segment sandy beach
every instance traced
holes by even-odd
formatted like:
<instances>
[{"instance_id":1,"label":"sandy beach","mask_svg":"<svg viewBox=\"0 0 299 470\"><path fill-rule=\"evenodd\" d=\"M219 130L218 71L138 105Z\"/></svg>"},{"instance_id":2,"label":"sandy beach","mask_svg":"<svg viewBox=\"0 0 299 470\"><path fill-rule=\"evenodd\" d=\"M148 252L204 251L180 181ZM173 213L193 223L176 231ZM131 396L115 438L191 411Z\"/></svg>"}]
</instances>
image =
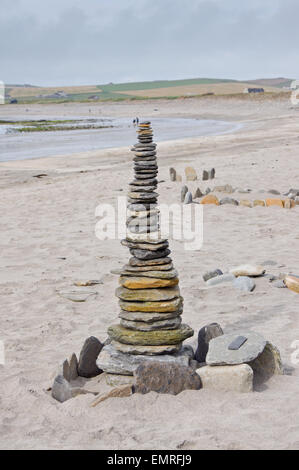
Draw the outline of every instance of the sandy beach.
<instances>
[{"instance_id":1,"label":"sandy beach","mask_svg":"<svg viewBox=\"0 0 299 470\"><path fill-rule=\"evenodd\" d=\"M265 267L269 274L292 273L299 275L299 206L289 210L276 207L204 206L204 242L201 250L185 251L183 242L169 239L173 260L179 273L181 291L184 298L184 321L194 329L195 335L186 342L196 347L196 336L201 326L217 321L226 333L241 329L253 329L279 348L286 374L272 378L262 387L249 394L187 390L176 396L151 393L146 395L134 394L129 398L110 399L91 409L89 405L92 399L89 395L79 396L62 404L55 401L48 391L60 363L73 352L79 353L85 339L92 335L103 341L107 338L107 327L117 319L119 307L114 292L119 280L110 271L121 267L128 259L128 250L117 240L99 241L95 235L95 209L101 202L116 204L117 196L125 196L132 173L131 153L129 147L97 150L0 163L1 213L1 268L0 272L1 316L0 338L5 344L5 365L0 365L0 448L13 449L299 449L299 367L291 360L293 342L299 339L299 295L288 289L274 288L266 277L256 279L256 289L250 293L241 292L229 285L208 288L201 276L208 270L218 268L226 271L238 264L275 262ZM251 200L271 197L269 190L274 189L284 194L291 188L299 188L299 109L293 106L288 97L256 98L249 96L243 99L227 97L81 104L1 106L1 119L82 116L91 117L100 115L121 118L190 118L218 120L241 124L235 131L221 135L196 137L160 142L158 148L160 202L179 203L182 183L169 181L169 167L174 167L182 176L186 166L194 166L200 179L186 184L193 190L229 184L235 188L252 189L249 194L235 192L232 197ZM74 281L98 278L102 283L92 287L80 288L94 293L85 302L75 303L58 295L62 290L75 290ZM214 181L201 181L202 170L216 168Z\"/></svg>"}]
</instances>

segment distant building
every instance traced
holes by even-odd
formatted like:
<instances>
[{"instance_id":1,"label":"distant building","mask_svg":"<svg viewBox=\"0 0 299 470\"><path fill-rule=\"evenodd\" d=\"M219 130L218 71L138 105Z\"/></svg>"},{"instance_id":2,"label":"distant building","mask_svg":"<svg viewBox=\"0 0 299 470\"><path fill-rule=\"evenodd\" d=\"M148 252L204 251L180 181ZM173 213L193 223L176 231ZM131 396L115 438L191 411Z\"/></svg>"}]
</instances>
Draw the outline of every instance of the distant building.
<instances>
[{"instance_id":1,"label":"distant building","mask_svg":"<svg viewBox=\"0 0 299 470\"><path fill-rule=\"evenodd\" d=\"M264 88L246 88L245 90L244 88L244 93L264 93Z\"/></svg>"}]
</instances>

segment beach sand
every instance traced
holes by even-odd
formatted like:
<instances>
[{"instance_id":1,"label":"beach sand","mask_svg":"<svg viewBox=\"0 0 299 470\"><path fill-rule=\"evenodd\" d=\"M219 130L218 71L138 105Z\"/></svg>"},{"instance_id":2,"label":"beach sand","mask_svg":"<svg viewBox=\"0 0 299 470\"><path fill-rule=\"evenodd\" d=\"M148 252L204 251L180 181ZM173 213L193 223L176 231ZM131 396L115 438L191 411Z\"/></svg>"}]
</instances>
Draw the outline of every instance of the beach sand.
<instances>
[{"instance_id":1,"label":"beach sand","mask_svg":"<svg viewBox=\"0 0 299 470\"><path fill-rule=\"evenodd\" d=\"M230 286L207 287L201 276L207 271L216 268L227 270L238 264L274 261L275 265L266 267L268 273L299 273L299 206L292 210L260 207L208 206L204 207L204 244L200 251L185 251L183 241L170 241L174 263L179 272L181 292L185 300L183 318L195 331L195 336L186 342L196 346L196 332L207 323L218 321L226 332L251 329L261 334L279 348L288 375L274 377L252 394L238 394L206 391L185 391L176 396L152 393L105 401L90 409L91 395L80 396L61 404L54 400L46 390L51 386L59 364L73 352L78 353L85 339L92 335L105 341L107 327L117 319L118 305L114 292L119 280L109 270L118 268L128 260L129 251L116 240L99 241L95 235L95 207L102 202L116 204L117 196L125 196L128 183L132 176L131 154L128 147L0 164L1 212L1 317L0 338L5 344L6 364L0 367L0 447L14 449L299 449L299 367L291 361L293 341L299 340L299 295L289 290L274 288L266 278L257 279L255 292L244 293ZM193 166L201 177L203 169L216 168L216 179L189 183L192 189L228 184L253 191L248 195L235 192L232 196L238 199L264 199L269 193L259 193L273 188L284 194L290 188L299 188L299 112L287 98L265 99L212 98L198 99L71 105L1 106L2 118L84 114L101 113L106 116L191 117L228 120L242 123L243 127L234 133L213 137L203 137L160 143L158 149L160 203L179 203L182 183L169 182L169 166L173 167L183 176L185 166ZM74 281L100 278L104 283L85 290L98 293L81 303L74 303L58 295L60 290L75 290ZM36 178L41 172L47 176Z\"/></svg>"}]
</instances>

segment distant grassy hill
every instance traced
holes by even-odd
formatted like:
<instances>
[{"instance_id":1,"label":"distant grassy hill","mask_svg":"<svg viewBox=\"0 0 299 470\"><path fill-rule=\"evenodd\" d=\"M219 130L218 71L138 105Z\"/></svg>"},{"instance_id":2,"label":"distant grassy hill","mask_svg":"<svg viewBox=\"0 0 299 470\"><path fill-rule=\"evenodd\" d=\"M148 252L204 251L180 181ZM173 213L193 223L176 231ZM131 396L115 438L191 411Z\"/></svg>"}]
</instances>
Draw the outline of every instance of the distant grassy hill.
<instances>
[{"instance_id":1,"label":"distant grassy hill","mask_svg":"<svg viewBox=\"0 0 299 470\"><path fill-rule=\"evenodd\" d=\"M247 82L254 85L268 86L281 88L285 87L289 87L293 79L292 79L280 77L278 78L264 79L248 80Z\"/></svg>"},{"instance_id":2,"label":"distant grassy hill","mask_svg":"<svg viewBox=\"0 0 299 470\"><path fill-rule=\"evenodd\" d=\"M133 100L140 99L157 99L161 98L172 99L181 97L200 96L209 94L222 95L230 95L239 94L243 92L245 88L252 86L263 86L266 92L277 93L285 86L289 86L291 79L280 78L274 79L265 79L242 81L227 79L199 78L194 79L176 80L163 80L140 82L119 83L117 84L112 83L108 84L83 86L41 87L37 87L30 85L10 85L6 87L6 91L9 95L7 99L17 99L19 103L71 102L75 101L80 102L90 102L110 100L117 101L127 99Z\"/></svg>"}]
</instances>

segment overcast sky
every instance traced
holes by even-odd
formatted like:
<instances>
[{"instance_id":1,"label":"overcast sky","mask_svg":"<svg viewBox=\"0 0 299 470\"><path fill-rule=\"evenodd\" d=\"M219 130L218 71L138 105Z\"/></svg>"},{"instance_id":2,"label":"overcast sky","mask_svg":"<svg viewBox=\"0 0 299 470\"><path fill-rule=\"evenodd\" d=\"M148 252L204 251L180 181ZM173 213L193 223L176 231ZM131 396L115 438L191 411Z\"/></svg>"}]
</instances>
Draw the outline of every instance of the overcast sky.
<instances>
[{"instance_id":1,"label":"overcast sky","mask_svg":"<svg viewBox=\"0 0 299 470\"><path fill-rule=\"evenodd\" d=\"M239 0L37 0L0 0L0 80L9 83L29 83L39 85L77 85L116 82L203 77L230 78L240 79L285 76L299 79L299 0L250 0L246 2Z\"/></svg>"}]
</instances>

